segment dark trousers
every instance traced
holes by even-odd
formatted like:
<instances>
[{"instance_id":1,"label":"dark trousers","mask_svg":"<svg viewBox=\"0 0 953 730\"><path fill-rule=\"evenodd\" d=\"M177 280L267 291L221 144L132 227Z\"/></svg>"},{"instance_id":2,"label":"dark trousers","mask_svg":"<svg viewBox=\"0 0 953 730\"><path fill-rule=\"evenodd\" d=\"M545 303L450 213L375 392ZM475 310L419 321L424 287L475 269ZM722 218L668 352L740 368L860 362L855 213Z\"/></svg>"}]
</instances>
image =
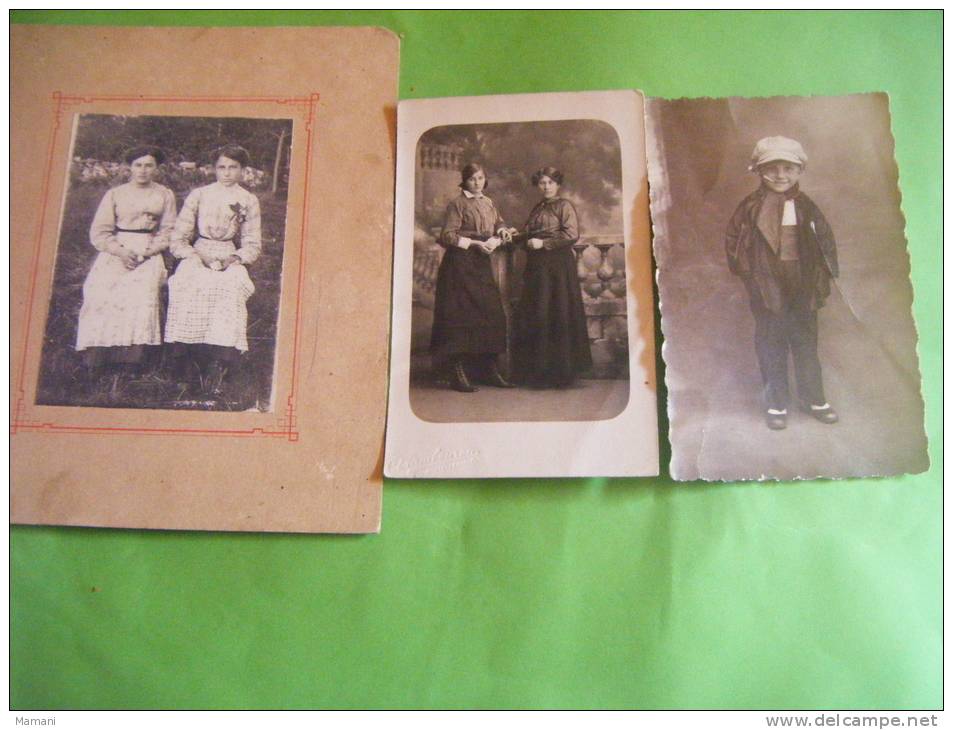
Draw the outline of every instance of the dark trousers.
<instances>
[{"instance_id":1,"label":"dark trousers","mask_svg":"<svg viewBox=\"0 0 953 730\"><path fill-rule=\"evenodd\" d=\"M752 296L751 305L755 320L755 347L764 386L765 403L767 408L781 410L787 408L790 400L788 380L788 352L792 356L799 399L807 405L823 405L826 401L823 389L822 373L817 351L818 332L817 313L811 303L811 297L805 294L800 284L800 271L796 262L781 262L781 311L774 312L766 308L758 296Z\"/></svg>"}]
</instances>

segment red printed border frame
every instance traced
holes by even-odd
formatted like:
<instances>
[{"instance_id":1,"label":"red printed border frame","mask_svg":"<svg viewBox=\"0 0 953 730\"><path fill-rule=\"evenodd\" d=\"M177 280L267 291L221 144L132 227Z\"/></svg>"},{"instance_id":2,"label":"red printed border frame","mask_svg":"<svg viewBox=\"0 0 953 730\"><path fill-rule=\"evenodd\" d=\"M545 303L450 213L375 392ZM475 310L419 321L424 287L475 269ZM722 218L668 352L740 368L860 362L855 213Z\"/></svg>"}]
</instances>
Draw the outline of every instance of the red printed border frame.
<instances>
[{"instance_id":1,"label":"red printed border frame","mask_svg":"<svg viewBox=\"0 0 953 730\"><path fill-rule=\"evenodd\" d=\"M305 267L305 253L309 219L308 212L315 110L319 97L316 92L304 97L159 96L134 95L68 95L56 90L51 96L54 102L52 127L43 181L42 198L31 266L26 318L15 395L16 400L11 423L11 435L26 431L48 433L195 435L284 438L291 442L297 442L299 438L295 401L298 383L299 326L302 307L302 290ZM305 115L306 152L301 225L292 353L291 386L283 413L278 418L275 428L225 429L203 428L154 428L115 426L89 426L29 418L24 386L40 256L44 235L54 157L64 111L68 107L103 102L228 103L273 103L301 110Z\"/></svg>"}]
</instances>

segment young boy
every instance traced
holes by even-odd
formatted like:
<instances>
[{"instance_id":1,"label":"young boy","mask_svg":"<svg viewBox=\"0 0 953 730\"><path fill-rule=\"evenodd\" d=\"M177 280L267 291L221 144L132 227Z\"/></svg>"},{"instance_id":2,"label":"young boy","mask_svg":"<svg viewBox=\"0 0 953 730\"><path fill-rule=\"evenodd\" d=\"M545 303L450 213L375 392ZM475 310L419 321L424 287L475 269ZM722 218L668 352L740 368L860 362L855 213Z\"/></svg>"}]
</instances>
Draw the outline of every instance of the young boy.
<instances>
[{"instance_id":1,"label":"young boy","mask_svg":"<svg viewBox=\"0 0 953 730\"><path fill-rule=\"evenodd\" d=\"M728 225L726 236L726 252L731 272L741 277L748 292L755 321L755 349L763 380L767 427L774 430L786 429L789 400L788 373L788 350L792 355L801 408L823 424L834 424L839 418L825 398L817 349L817 311L830 293L830 280L838 275L835 239L830 227L818 207L799 188L798 183L808 158L799 142L776 135L761 139L753 150L749 170L759 175L762 185L739 204Z\"/></svg>"}]
</instances>

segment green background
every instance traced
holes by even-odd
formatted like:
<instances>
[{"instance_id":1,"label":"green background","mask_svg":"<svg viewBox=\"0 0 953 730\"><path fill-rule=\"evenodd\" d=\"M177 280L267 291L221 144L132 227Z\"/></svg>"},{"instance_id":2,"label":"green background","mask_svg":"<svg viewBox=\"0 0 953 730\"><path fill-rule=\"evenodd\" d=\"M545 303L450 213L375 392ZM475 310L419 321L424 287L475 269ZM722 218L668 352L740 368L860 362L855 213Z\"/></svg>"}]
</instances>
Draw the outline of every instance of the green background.
<instances>
[{"instance_id":1,"label":"green background","mask_svg":"<svg viewBox=\"0 0 953 730\"><path fill-rule=\"evenodd\" d=\"M140 25L384 25L402 36L400 98L634 87L664 97L889 92L910 254L932 470L904 478L757 484L673 483L669 478L385 482L383 534L359 537L183 533L11 527L11 701L14 708L197 708L504 707L933 709L941 706L942 431L941 414L941 14L937 12L794 13L598 12L33 12L13 12L11 21Z\"/></svg>"}]
</instances>

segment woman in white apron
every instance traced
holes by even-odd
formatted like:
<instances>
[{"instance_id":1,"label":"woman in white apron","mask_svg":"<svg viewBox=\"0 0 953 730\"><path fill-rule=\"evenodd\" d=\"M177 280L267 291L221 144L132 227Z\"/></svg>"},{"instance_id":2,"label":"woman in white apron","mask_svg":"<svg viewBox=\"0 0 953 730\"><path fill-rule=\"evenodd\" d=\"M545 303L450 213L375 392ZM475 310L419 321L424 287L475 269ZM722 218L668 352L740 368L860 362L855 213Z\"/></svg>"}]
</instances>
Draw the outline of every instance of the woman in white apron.
<instances>
[{"instance_id":1,"label":"woman in white apron","mask_svg":"<svg viewBox=\"0 0 953 730\"><path fill-rule=\"evenodd\" d=\"M135 370L145 361L148 347L162 345L159 294L167 274L161 253L169 244L169 235L176 220L175 197L171 190L152 181L165 158L160 148L138 146L123 157L131 172L129 181L106 192L96 212L90 230L90 241L99 252L83 285L83 301L78 320L76 349L83 353L89 376L95 379L107 364L125 370Z\"/></svg>"},{"instance_id":2,"label":"woman in white apron","mask_svg":"<svg viewBox=\"0 0 953 730\"><path fill-rule=\"evenodd\" d=\"M176 357L180 373L192 362L203 370L203 382L207 391L220 395L224 375L248 349L246 302L255 289L245 267L257 259L261 251L261 217L258 199L239 184L249 160L248 151L237 145L226 145L215 152L213 159L216 182L192 191L185 200L171 236L170 250L175 257L182 260L169 282L169 306L164 341L174 344L173 353Z\"/></svg>"}]
</instances>

